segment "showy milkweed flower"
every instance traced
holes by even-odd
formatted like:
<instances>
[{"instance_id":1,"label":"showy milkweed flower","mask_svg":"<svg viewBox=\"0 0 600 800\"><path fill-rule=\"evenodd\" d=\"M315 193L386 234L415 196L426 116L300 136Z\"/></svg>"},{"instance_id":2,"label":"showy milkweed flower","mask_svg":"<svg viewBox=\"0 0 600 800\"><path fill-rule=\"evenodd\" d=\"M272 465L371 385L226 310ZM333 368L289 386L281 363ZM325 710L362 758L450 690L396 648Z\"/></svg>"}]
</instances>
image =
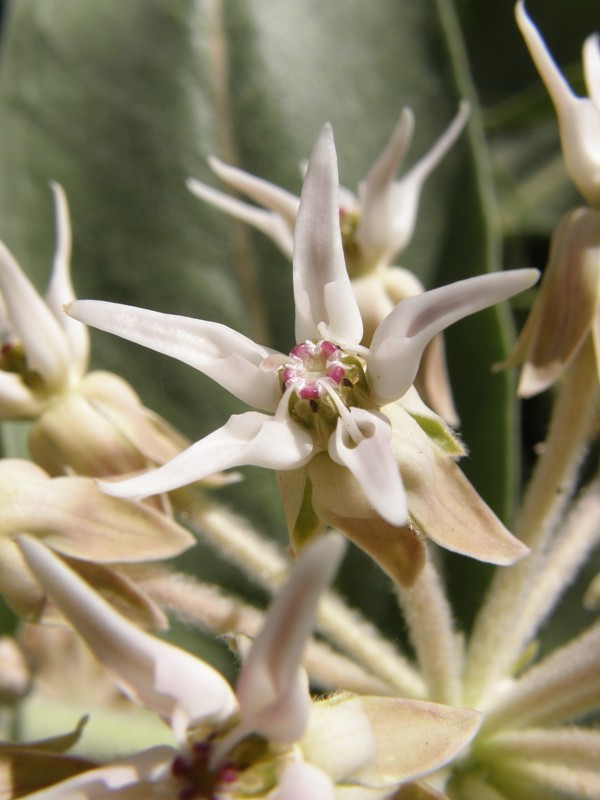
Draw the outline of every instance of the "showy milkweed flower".
<instances>
[{"instance_id":1,"label":"showy milkweed flower","mask_svg":"<svg viewBox=\"0 0 600 800\"><path fill-rule=\"evenodd\" d=\"M387 144L358 186L357 194L342 186L339 192L339 218L348 272L353 279L372 272L377 268L391 265L398 254L406 248L412 237L415 227L421 191L426 180L454 143L464 128L469 112L469 104L463 100L458 113L448 128L431 149L400 179L396 179L396 172L412 141L415 122L412 109L404 108ZM208 164L225 183L245 194L265 208L260 208L236 199L195 179L188 179L188 187L197 196L265 233L291 260L294 247L294 229L300 201L298 197L283 189L211 157Z\"/></svg>"},{"instance_id":2,"label":"showy milkweed flower","mask_svg":"<svg viewBox=\"0 0 600 800\"><path fill-rule=\"evenodd\" d=\"M363 322L362 344L369 345L377 327L399 301L425 290L419 280L407 269L393 264L394 260L408 245L414 233L422 188L426 180L462 132L469 114L469 104L462 100L458 113L448 128L431 149L398 180L395 174L411 143L415 123L412 111L405 107L386 145L358 186L356 195L344 186L339 186L339 220L346 264ZM288 258L292 260L294 231L300 198L284 189L211 157L208 164L225 183L248 196L264 208L249 204L194 179L188 179L188 187L197 196L236 218L253 226L271 238ZM448 380L442 336L434 337L425 352L416 377L416 385L424 400L451 425L458 425L458 420Z\"/></svg>"},{"instance_id":3,"label":"showy milkweed flower","mask_svg":"<svg viewBox=\"0 0 600 800\"><path fill-rule=\"evenodd\" d=\"M320 594L332 579L343 553L342 538L332 533L305 551L269 610L257 638L248 646L234 692L217 670L190 654L139 630L102 601L94 591L44 546L27 536L18 539L29 566L66 617L129 696L170 723L178 747L160 745L82 774L27 796L33 800L142 796L173 798L220 798L224 800L251 796L274 800L290 800L300 797L316 800L339 800L350 796L359 800L382 800L391 796L400 785L442 766L473 738L481 716L474 711L394 698L343 695L312 703L300 661L306 640L310 634Z\"/></svg>"},{"instance_id":4,"label":"showy milkweed flower","mask_svg":"<svg viewBox=\"0 0 600 800\"><path fill-rule=\"evenodd\" d=\"M468 483L454 462L464 451L440 418L427 409L411 389L423 351L431 338L453 322L522 291L538 280L536 269L484 275L405 299L378 326L369 349L360 344L363 326L345 265L338 215L338 182L336 156L331 127L324 127L309 160L296 224L293 269L297 343L288 355L264 347L223 325L99 301L75 301L67 310L74 318L175 357L202 371L249 405L262 410L235 415L222 427L154 471L121 482L102 482L103 491L126 498L166 492L216 471L245 464L270 468L295 480L282 491L293 542L299 548L328 522L343 530L397 579L405 579L406 552L416 541L407 524L453 550L496 563L510 563L527 551L499 522ZM343 509L355 504L348 520Z\"/></svg>"},{"instance_id":5,"label":"showy milkweed flower","mask_svg":"<svg viewBox=\"0 0 600 800\"><path fill-rule=\"evenodd\" d=\"M562 151L567 170L575 185L591 206L600 207L600 42L597 34L588 37L583 48L583 65L589 98L580 98L574 94L548 50L538 30L529 17L522 0L516 5L516 19L527 46L554 104L558 119Z\"/></svg>"}]
</instances>

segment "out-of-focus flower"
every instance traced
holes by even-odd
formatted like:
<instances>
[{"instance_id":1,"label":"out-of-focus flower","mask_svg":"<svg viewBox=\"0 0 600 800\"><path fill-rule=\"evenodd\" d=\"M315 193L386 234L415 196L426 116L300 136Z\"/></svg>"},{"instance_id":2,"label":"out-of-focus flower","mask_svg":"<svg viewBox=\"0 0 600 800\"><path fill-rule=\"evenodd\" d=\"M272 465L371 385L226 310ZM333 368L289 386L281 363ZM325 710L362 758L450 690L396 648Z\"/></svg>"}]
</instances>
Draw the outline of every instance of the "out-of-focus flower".
<instances>
[{"instance_id":1,"label":"out-of-focus flower","mask_svg":"<svg viewBox=\"0 0 600 800\"><path fill-rule=\"evenodd\" d=\"M590 205L600 207L600 45L598 35L592 35L586 40L583 50L583 64L589 98L580 98L574 94L548 50L538 30L527 14L523 0L516 4L516 19L527 46L554 104L558 119L563 157L571 179Z\"/></svg>"},{"instance_id":2,"label":"out-of-focus flower","mask_svg":"<svg viewBox=\"0 0 600 800\"><path fill-rule=\"evenodd\" d=\"M338 216L338 185L336 156L331 127L325 126L310 157L296 226L293 275L297 343L289 355L275 352L220 324L97 301L74 301L67 310L74 318L175 357L199 369L248 404L272 413L247 412L230 418L227 424L152 472L123 481L100 483L105 492L123 497L147 496L174 489L218 470L248 464L283 472L305 468L303 489L283 494L294 545L301 546L331 519L397 579L406 581L406 549L413 553L415 538L405 527L408 523L451 549L494 563L511 563L527 550L500 524L453 463L462 449L445 424L410 393L423 351L433 336L455 321L524 290L538 280L536 269L490 274L452 284L402 301L377 328L370 349L360 345L363 327L345 266ZM362 503L358 525L327 506L329 495L338 503L342 501ZM323 468L317 487L309 472L316 456ZM322 499L313 506L312 493L320 490ZM400 475L406 469L406 488Z\"/></svg>"},{"instance_id":3,"label":"out-of-focus flower","mask_svg":"<svg viewBox=\"0 0 600 800\"><path fill-rule=\"evenodd\" d=\"M241 798L249 795L279 800L303 797L325 800L349 796L367 800L389 797L397 787L446 763L472 738L480 721L477 712L391 698L344 695L312 704L305 675L299 666L305 643L311 631L319 597L333 576L343 552L342 540L330 534L306 550L268 612L261 632L247 650L234 693L219 673L201 660L136 628L103 602L94 591L44 546L27 536L18 539L29 566L68 619L129 696L169 721L180 747L158 746L27 796L34 800L140 796Z\"/></svg>"},{"instance_id":4,"label":"out-of-focus flower","mask_svg":"<svg viewBox=\"0 0 600 800\"><path fill-rule=\"evenodd\" d=\"M47 545L67 558L76 570L90 579L125 612L143 624L161 627L167 624L164 616L154 603L127 578L127 565L146 563L173 557L190 548L195 542L194 538L170 517L142 504L110 497L100 491L93 480L76 476L51 478L37 466L25 460L3 459L0 464L0 591L8 604L16 613L27 619L47 618L53 614L43 590L31 575L14 540L16 533L27 532L42 539Z\"/></svg>"},{"instance_id":5,"label":"out-of-focus flower","mask_svg":"<svg viewBox=\"0 0 600 800\"><path fill-rule=\"evenodd\" d=\"M7 248L0 242L0 420L32 420L29 442L32 458L53 476L71 472L98 477L138 472L172 457L190 444L163 420L144 406L131 386L118 376L107 372L87 372L89 343L87 329L64 314L63 305L75 298L70 275L71 230L65 194L60 186L52 183L56 212L57 244L49 287L44 299L40 296Z\"/></svg>"},{"instance_id":6,"label":"out-of-focus flower","mask_svg":"<svg viewBox=\"0 0 600 800\"><path fill-rule=\"evenodd\" d=\"M530 314L511 355L499 367L523 364L518 389L519 396L529 397L543 391L557 381L586 344L590 343L595 353L596 363L600 365L600 211L584 207L568 212L561 220L552 237L548 264L544 272L539 292L532 307Z\"/></svg>"},{"instance_id":7,"label":"out-of-focus flower","mask_svg":"<svg viewBox=\"0 0 600 800\"><path fill-rule=\"evenodd\" d=\"M40 296L6 247L0 241L0 289L2 296L2 347L0 355L0 419L32 419L37 417L55 398L77 385L87 369L89 345L87 329L75 325L62 311L63 304L74 298L69 268L71 244L70 225L65 195L59 184L52 184L56 210L57 244L51 277L45 300Z\"/></svg>"},{"instance_id":8,"label":"out-of-focus flower","mask_svg":"<svg viewBox=\"0 0 600 800\"><path fill-rule=\"evenodd\" d=\"M363 322L362 344L369 345L378 326L398 302L410 296L422 293L424 288L415 276L406 269L393 265L393 261L409 244L415 227L421 191L425 181L461 133L468 117L469 104L463 101L456 117L437 143L398 181L395 176L412 140L415 115L405 107L388 142L359 185L357 195L344 187L339 187L339 217L346 265ZM235 217L259 229L273 240L288 257L292 259L294 231L300 198L272 184L211 157L209 163L218 176L235 189L245 194L265 208L260 208L241 201L194 179L189 179L188 186L193 193ZM458 422L446 371L442 335L437 335L427 347L417 373L415 384L426 403L453 426Z\"/></svg>"},{"instance_id":9,"label":"out-of-focus flower","mask_svg":"<svg viewBox=\"0 0 600 800\"><path fill-rule=\"evenodd\" d=\"M399 181L394 176L411 143L414 127L414 115L408 107L403 109L398 122L382 152L359 184L357 195L342 186L339 192L339 217L348 272L352 279L374 272L378 267L391 265L398 254L406 248L414 232L421 191L426 180L460 135L468 118L469 104L463 100L457 115L440 139ZM188 179L188 186L195 195L260 230L271 238L291 260L293 252L295 224L299 206L299 198L283 189L211 157L209 163L214 172L231 187L245 194L261 205L262 209L236 199L195 179Z\"/></svg>"}]
</instances>

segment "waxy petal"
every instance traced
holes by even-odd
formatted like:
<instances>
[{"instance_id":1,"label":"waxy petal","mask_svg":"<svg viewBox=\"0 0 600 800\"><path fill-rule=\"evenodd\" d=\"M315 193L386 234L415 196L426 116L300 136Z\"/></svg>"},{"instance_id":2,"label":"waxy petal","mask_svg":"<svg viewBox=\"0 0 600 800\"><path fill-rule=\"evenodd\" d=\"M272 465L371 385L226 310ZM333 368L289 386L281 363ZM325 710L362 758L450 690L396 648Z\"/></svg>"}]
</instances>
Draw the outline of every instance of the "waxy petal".
<instances>
[{"instance_id":1,"label":"waxy petal","mask_svg":"<svg viewBox=\"0 0 600 800\"><path fill-rule=\"evenodd\" d=\"M305 762L293 762L286 766L274 793L268 797L272 800L317 800L333 800L337 797L335 787L328 775L317 767Z\"/></svg>"},{"instance_id":2,"label":"waxy petal","mask_svg":"<svg viewBox=\"0 0 600 800\"><path fill-rule=\"evenodd\" d=\"M68 205L64 191L58 183L52 182L51 187L54 195L56 224L56 246L51 277L46 294L45 300L63 330L68 341L72 357L72 370L80 377L85 372L89 357L89 335L86 327L75 322L64 313L64 305L75 299L75 295L70 274L71 244L71 229Z\"/></svg>"},{"instance_id":3,"label":"waxy petal","mask_svg":"<svg viewBox=\"0 0 600 800\"><path fill-rule=\"evenodd\" d=\"M569 175L579 190L589 203L594 206L600 205L600 107L598 103L600 78L597 77L598 55L593 53L594 43L585 46L584 61L586 79L592 99L583 99L575 96L548 50L538 30L527 14L523 0L519 1L515 10L517 22L533 60L554 104L558 119L563 156Z\"/></svg>"},{"instance_id":4,"label":"waxy petal","mask_svg":"<svg viewBox=\"0 0 600 800\"><path fill-rule=\"evenodd\" d=\"M303 652L314 625L317 607L321 594L333 579L345 550L343 538L336 534L329 534L315 542L303 551L286 584L279 592L267 612L262 629L254 642L244 663L237 682L236 691L240 705L241 726L257 732L279 744L290 744L301 738L308 721L310 701L305 679L299 669Z\"/></svg>"},{"instance_id":5,"label":"waxy petal","mask_svg":"<svg viewBox=\"0 0 600 800\"><path fill-rule=\"evenodd\" d=\"M430 340L444 329L462 318L509 298L533 285L540 275L536 269L523 269L483 275L450 284L401 301L376 330L367 359L370 380L374 395L380 404L399 398L408 390L414 381L422 354Z\"/></svg>"},{"instance_id":6,"label":"waxy petal","mask_svg":"<svg viewBox=\"0 0 600 800\"><path fill-rule=\"evenodd\" d=\"M195 179L188 179L187 184L190 191L198 197L237 219L252 226L266 235L278 246L291 261L293 249L293 228L276 213L259 208L213 188ZM295 198L297 205L299 199Z\"/></svg>"},{"instance_id":7,"label":"waxy petal","mask_svg":"<svg viewBox=\"0 0 600 800\"><path fill-rule=\"evenodd\" d=\"M600 299L600 210L583 207L570 211L561 219L552 236L548 263L530 313L513 352L499 367L512 366L524 361L518 389L519 397L529 397L543 391L556 381L579 352L598 319Z\"/></svg>"},{"instance_id":8,"label":"waxy petal","mask_svg":"<svg viewBox=\"0 0 600 800\"><path fill-rule=\"evenodd\" d=\"M404 157L412 140L415 122L412 110L408 108L403 108L399 119L383 151L371 167L364 180L360 182L358 189L359 206L361 215L355 236L360 242L363 249L371 257L379 258L390 249L390 224L394 210L391 203L391 191L397 168Z\"/></svg>"},{"instance_id":9,"label":"waxy petal","mask_svg":"<svg viewBox=\"0 0 600 800\"><path fill-rule=\"evenodd\" d=\"M331 125L326 125L321 131L310 157L302 191L294 238L293 276L296 311L296 341L300 342L308 339L325 338L340 344L356 344L361 341L363 330L362 321L352 290L345 263L339 221L338 175L336 154Z\"/></svg>"},{"instance_id":10,"label":"waxy petal","mask_svg":"<svg viewBox=\"0 0 600 800\"><path fill-rule=\"evenodd\" d=\"M123 563L161 559L174 556L191 547L195 542L194 537L173 520L149 507L109 497L101 492L91 479L75 476L49 479L41 470L31 470L29 462L13 459L3 459L0 464L0 536L9 536L23 530L44 537L51 547L69 556L102 563Z\"/></svg>"},{"instance_id":11,"label":"waxy petal","mask_svg":"<svg viewBox=\"0 0 600 800\"><path fill-rule=\"evenodd\" d=\"M6 246L0 242L0 288L11 324L24 349L28 369L38 373L52 387L61 385L68 373L71 356L65 334L51 311L22 270Z\"/></svg>"},{"instance_id":12,"label":"waxy petal","mask_svg":"<svg viewBox=\"0 0 600 800\"><path fill-rule=\"evenodd\" d=\"M211 168L221 179L232 187L245 194L262 206L276 213L287 222L290 232L293 232L299 204L299 198L291 193L263 179L254 176L238 168L227 165L215 157L209 157L208 161Z\"/></svg>"},{"instance_id":13,"label":"waxy petal","mask_svg":"<svg viewBox=\"0 0 600 800\"><path fill-rule=\"evenodd\" d=\"M461 133L467 121L470 107L467 101L462 101L456 116L448 128L431 149L398 181L393 180L395 171L411 140L415 120L409 109L405 109L384 151L367 175L364 183L358 188L362 215L356 234L366 252L373 252L388 264L407 246L413 234L416 221L421 190L426 180L443 158Z\"/></svg>"},{"instance_id":14,"label":"waxy petal","mask_svg":"<svg viewBox=\"0 0 600 800\"><path fill-rule=\"evenodd\" d=\"M392 785L420 777L438 769L448 762L473 739L481 723L482 716L478 711L406 699L369 696L357 699L370 724L376 745L377 757L373 764L357 773L354 777L357 781L375 786Z\"/></svg>"},{"instance_id":15,"label":"waxy petal","mask_svg":"<svg viewBox=\"0 0 600 800\"><path fill-rule=\"evenodd\" d=\"M60 610L82 637L94 654L113 675L123 690L134 700L165 718L171 720L178 738L183 736L188 725L206 721L222 721L237 711L237 702L228 684L216 670L188 653L145 633L124 618L98 596L94 590L46 547L30 536L18 536L18 542L30 568Z\"/></svg>"},{"instance_id":16,"label":"waxy petal","mask_svg":"<svg viewBox=\"0 0 600 800\"><path fill-rule=\"evenodd\" d=\"M453 455L440 448L405 410L400 401L384 407L383 411L392 423L392 449L396 456L407 495L411 525L420 533L429 537L445 548L486 562L498 564L511 564L528 554L528 548L511 534L480 497L455 462Z\"/></svg>"},{"instance_id":17,"label":"waxy petal","mask_svg":"<svg viewBox=\"0 0 600 800\"><path fill-rule=\"evenodd\" d=\"M26 795L27 800L104 800L108 797L118 800L146 800L154 794L153 790L156 784L168 777L170 765L176 754L172 747L165 746L156 746L114 763L84 772L79 775L46 788Z\"/></svg>"},{"instance_id":18,"label":"waxy petal","mask_svg":"<svg viewBox=\"0 0 600 800\"><path fill-rule=\"evenodd\" d=\"M67 313L75 319L177 359L199 370L240 399L252 406L274 412L281 395L276 372L260 370L260 363L275 351L257 344L247 337L222 324L175 315L165 314L135 307L93 300L78 300L68 305Z\"/></svg>"},{"instance_id":19,"label":"waxy petal","mask_svg":"<svg viewBox=\"0 0 600 800\"><path fill-rule=\"evenodd\" d=\"M149 472L126 480L114 482L99 482L103 492L119 497L140 497L163 493L200 480L215 472L244 465L287 470L303 465L311 457L314 447L310 434L285 416L280 419L255 412L247 412L240 415L233 415L226 424L158 468Z\"/></svg>"},{"instance_id":20,"label":"waxy petal","mask_svg":"<svg viewBox=\"0 0 600 800\"><path fill-rule=\"evenodd\" d=\"M328 448L331 458L336 462L348 468L357 480L369 501L380 516L389 523L397 526L404 525L408 520L406 497L396 459L390 447L391 427L387 418L374 412L352 407L348 412L349 421L360 430L362 437L359 442L354 441L346 426L342 416L338 421L335 433L330 437Z\"/></svg>"}]
</instances>

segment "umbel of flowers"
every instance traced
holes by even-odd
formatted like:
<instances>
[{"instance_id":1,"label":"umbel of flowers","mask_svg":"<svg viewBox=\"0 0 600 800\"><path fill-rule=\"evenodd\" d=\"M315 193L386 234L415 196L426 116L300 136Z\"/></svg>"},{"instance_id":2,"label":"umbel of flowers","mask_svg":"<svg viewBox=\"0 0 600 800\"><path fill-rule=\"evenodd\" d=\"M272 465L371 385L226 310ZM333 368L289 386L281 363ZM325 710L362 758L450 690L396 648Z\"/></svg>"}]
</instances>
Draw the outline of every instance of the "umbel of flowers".
<instances>
[{"instance_id":1,"label":"umbel of flowers","mask_svg":"<svg viewBox=\"0 0 600 800\"><path fill-rule=\"evenodd\" d=\"M277 470L292 543L299 550L329 523L345 532L395 579L410 584L424 562L421 536L426 535L447 548L493 563L510 563L524 555L527 550L508 532L466 480L454 461L465 451L449 428L411 389L425 347L436 334L455 321L524 290L537 280L537 270L526 270L484 275L402 300L379 325L368 348L361 344L363 325L346 269L339 220L337 163L331 127L324 126L309 160L294 232L293 285L296 310L296 344L288 355L273 351L222 325L99 301L76 301L68 306L69 316L175 357L208 375L249 405L262 410L232 416L225 425L156 470L124 481L101 483L103 490L120 498L144 496L165 492L221 470L246 464Z\"/></svg>"}]
</instances>

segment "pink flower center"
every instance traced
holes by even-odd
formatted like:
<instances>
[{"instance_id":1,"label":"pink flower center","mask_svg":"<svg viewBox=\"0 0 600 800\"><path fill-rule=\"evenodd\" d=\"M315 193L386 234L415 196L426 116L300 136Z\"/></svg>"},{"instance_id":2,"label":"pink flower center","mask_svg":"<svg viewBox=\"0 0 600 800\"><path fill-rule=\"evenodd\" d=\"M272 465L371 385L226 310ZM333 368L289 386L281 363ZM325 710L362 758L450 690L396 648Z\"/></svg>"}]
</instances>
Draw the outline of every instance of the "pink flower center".
<instances>
[{"instance_id":1,"label":"pink flower center","mask_svg":"<svg viewBox=\"0 0 600 800\"><path fill-rule=\"evenodd\" d=\"M335 387L339 385L346 375L346 368L341 360L343 354L340 348L325 339L315 343L308 340L295 346L290 353L290 360L283 368L281 373L284 389L292 387L299 398L313 400L318 400L327 394L326 386Z\"/></svg>"}]
</instances>

